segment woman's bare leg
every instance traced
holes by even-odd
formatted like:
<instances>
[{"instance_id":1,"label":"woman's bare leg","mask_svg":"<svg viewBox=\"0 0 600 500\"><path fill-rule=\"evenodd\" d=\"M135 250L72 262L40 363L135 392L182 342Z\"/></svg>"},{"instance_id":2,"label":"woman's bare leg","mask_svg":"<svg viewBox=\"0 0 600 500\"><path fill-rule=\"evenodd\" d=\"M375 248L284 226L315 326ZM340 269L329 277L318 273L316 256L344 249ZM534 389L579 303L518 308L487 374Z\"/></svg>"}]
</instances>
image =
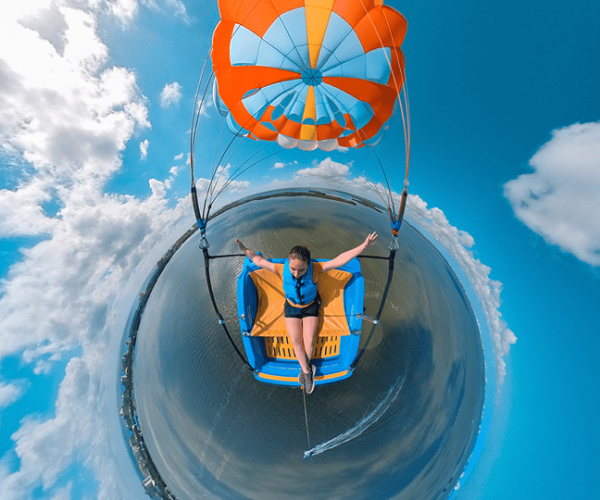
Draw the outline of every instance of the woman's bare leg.
<instances>
[{"instance_id":1,"label":"woman's bare leg","mask_svg":"<svg viewBox=\"0 0 600 500\"><path fill-rule=\"evenodd\" d=\"M310 364L314 348L314 341L318 325L319 317L304 317L302 320L302 333L305 352L308 360L308 364Z\"/></svg>"},{"instance_id":2,"label":"woman's bare leg","mask_svg":"<svg viewBox=\"0 0 600 500\"><path fill-rule=\"evenodd\" d=\"M299 362L303 372L306 374L310 372L309 364L310 358L306 356L306 351L303 340L303 334L302 330L303 326L301 318L285 318L285 322L288 335L293 346L295 355Z\"/></svg>"}]
</instances>

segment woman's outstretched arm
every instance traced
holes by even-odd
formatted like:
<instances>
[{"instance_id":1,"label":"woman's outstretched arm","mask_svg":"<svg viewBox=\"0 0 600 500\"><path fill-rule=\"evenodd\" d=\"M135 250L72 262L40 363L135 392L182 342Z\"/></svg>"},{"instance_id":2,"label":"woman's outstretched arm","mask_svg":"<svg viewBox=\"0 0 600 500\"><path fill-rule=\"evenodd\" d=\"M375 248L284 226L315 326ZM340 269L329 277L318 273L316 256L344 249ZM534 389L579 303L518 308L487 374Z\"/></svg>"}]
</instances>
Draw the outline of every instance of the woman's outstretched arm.
<instances>
[{"instance_id":1,"label":"woman's outstretched arm","mask_svg":"<svg viewBox=\"0 0 600 500\"><path fill-rule=\"evenodd\" d=\"M235 241L238 245L241 251L245 253L248 258L255 264L260 267L269 271L276 273L276 269L274 264L266 259L259 255L255 252L246 248L244 244L239 240L235 237Z\"/></svg>"},{"instance_id":2,"label":"woman's outstretched arm","mask_svg":"<svg viewBox=\"0 0 600 500\"><path fill-rule=\"evenodd\" d=\"M364 251L365 249L370 247L374 245L377 238L377 232L372 232L374 233L369 234L365 240L362 244L339 255L333 259L329 261L323 262L323 273L340 267L344 265Z\"/></svg>"}]
</instances>

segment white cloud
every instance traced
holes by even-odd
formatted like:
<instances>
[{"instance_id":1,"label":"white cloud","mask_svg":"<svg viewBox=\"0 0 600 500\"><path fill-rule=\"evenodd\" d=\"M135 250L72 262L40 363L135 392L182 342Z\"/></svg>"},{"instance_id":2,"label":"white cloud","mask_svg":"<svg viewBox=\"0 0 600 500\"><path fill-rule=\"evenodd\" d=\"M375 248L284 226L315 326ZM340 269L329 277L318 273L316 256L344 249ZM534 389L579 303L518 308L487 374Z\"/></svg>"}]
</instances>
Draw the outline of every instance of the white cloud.
<instances>
[{"instance_id":1,"label":"white cloud","mask_svg":"<svg viewBox=\"0 0 600 500\"><path fill-rule=\"evenodd\" d=\"M297 178L311 179L309 178L331 180L337 179L340 180L345 180L350 170L349 166L332 160L328 157L313 168L299 169L295 174Z\"/></svg>"},{"instance_id":2,"label":"white cloud","mask_svg":"<svg viewBox=\"0 0 600 500\"><path fill-rule=\"evenodd\" d=\"M121 23L126 24L134 19L139 10L139 6L137 0L115 0L108 3L108 9Z\"/></svg>"},{"instance_id":3,"label":"white cloud","mask_svg":"<svg viewBox=\"0 0 600 500\"><path fill-rule=\"evenodd\" d=\"M542 236L548 243L559 246L562 250L571 253L581 260L594 266L600 266L600 214L598 202L600 198L600 122L576 124L553 131L551 140L540 148L529 162L534 172L525 174L505 184L504 193L510 202L517 217L531 229Z\"/></svg>"},{"instance_id":4,"label":"white cloud","mask_svg":"<svg viewBox=\"0 0 600 500\"><path fill-rule=\"evenodd\" d=\"M178 161L183 159L184 155L184 153L181 153L177 155L173 159Z\"/></svg>"},{"instance_id":5,"label":"white cloud","mask_svg":"<svg viewBox=\"0 0 600 500\"><path fill-rule=\"evenodd\" d=\"M53 179L48 175L43 178L36 178L14 191L5 189L0 191L0 237L23 236L34 236L46 234L50 234L56 226L57 220L44 215L42 204L52 199Z\"/></svg>"},{"instance_id":6,"label":"white cloud","mask_svg":"<svg viewBox=\"0 0 600 500\"><path fill-rule=\"evenodd\" d=\"M149 145L150 144L148 139L143 140L139 145L140 149L141 160L143 160L147 158Z\"/></svg>"},{"instance_id":7,"label":"white cloud","mask_svg":"<svg viewBox=\"0 0 600 500\"><path fill-rule=\"evenodd\" d=\"M9 384L5 384L0 382L0 410L11 405L21 397L24 391L24 386L23 382L17 385L14 381Z\"/></svg>"},{"instance_id":8,"label":"white cloud","mask_svg":"<svg viewBox=\"0 0 600 500\"><path fill-rule=\"evenodd\" d=\"M97 36L95 19L88 13L67 8L60 8L67 27L64 36L64 51L62 55L36 32L6 20L0 21L0 69L4 83L0 91L0 147L7 153L21 156L39 172L54 178L72 175L75 170L84 171L97 178L107 178L121 165L116 152L121 151L135 128L149 126L144 100L137 87L134 74L124 68L112 67L102 69L107 60L107 49ZM11 49L15 46L20 46L19 52ZM22 57L21 53L28 53L30 57Z\"/></svg>"},{"instance_id":9,"label":"white cloud","mask_svg":"<svg viewBox=\"0 0 600 500\"><path fill-rule=\"evenodd\" d=\"M165 85L160 95L160 103L163 108L166 108L172 105L176 105L180 102L181 96L181 85L177 82Z\"/></svg>"},{"instance_id":10,"label":"white cloud","mask_svg":"<svg viewBox=\"0 0 600 500\"><path fill-rule=\"evenodd\" d=\"M24 260L11 266L8 280L2 284L3 297L0 303L0 329L3 341L0 346L0 357L25 350L24 356L29 362L71 349L83 339L94 336L102 326L106 298L111 294L110 289L122 276L123 271L137 265L143 258L148 245L152 246L166 229L184 215L183 209L167 210L165 196L166 190L165 183L151 179L152 196L142 201L129 197L108 196L89 192L84 188L73 189L64 199L65 205L62 209L51 239L43 241L24 252ZM40 318L34 331L25 336L21 332L30 330L30 317ZM89 324L90 317L95 318L94 325Z\"/></svg>"},{"instance_id":11,"label":"white cloud","mask_svg":"<svg viewBox=\"0 0 600 500\"><path fill-rule=\"evenodd\" d=\"M181 0L165 0L166 4L179 16L187 20L189 18L188 17L185 5Z\"/></svg>"},{"instance_id":12,"label":"white cloud","mask_svg":"<svg viewBox=\"0 0 600 500\"><path fill-rule=\"evenodd\" d=\"M168 9L175 13L175 15L181 18L186 22L191 22L184 4L181 0L163 0L159 3L164 3ZM157 0L140 0L144 5L154 11L159 12L162 10L158 4Z\"/></svg>"},{"instance_id":13,"label":"white cloud","mask_svg":"<svg viewBox=\"0 0 600 500\"><path fill-rule=\"evenodd\" d=\"M56 483L58 476L73 462L73 454L86 439L86 434L94 433L97 422L97 415L85 415L89 409L99 411L84 404L85 412L80 411L76 406L84 401L83 394L91 395L96 387L90 387L90 383L94 383L90 375L91 366L87 366L79 359L73 359L67 367L67 372L61 386L56 407L56 417L46 421L27 420L12 437L17 443L15 451L21 462L19 471L2 478L0 489L0 497L17 499L31 497L32 488L40 485L46 490L50 490Z\"/></svg>"},{"instance_id":14,"label":"white cloud","mask_svg":"<svg viewBox=\"0 0 600 500\"><path fill-rule=\"evenodd\" d=\"M169 171L170 175L164 182L166 189L168 190L172 188L176 178L181 170L181 167L174 166L172 167L171 167Z\"/></svg>"},{"instance_id":15,"label":"white cloud","mask_svg":"<svg viewBox=\"0 0 600 500\"><path fill-rule=\"evenodd\" d=\"M281 162L276 162L273 167L275 169L280 169L285 167L285 163Z\"/></svg>"}]
</instances>

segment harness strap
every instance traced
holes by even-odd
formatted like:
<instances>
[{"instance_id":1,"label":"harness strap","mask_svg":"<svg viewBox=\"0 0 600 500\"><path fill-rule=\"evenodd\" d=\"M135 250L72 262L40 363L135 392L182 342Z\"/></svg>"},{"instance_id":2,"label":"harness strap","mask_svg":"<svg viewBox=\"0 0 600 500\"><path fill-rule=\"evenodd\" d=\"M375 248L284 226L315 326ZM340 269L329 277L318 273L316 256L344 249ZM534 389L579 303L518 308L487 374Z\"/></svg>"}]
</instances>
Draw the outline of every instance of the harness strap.
<instances>
[{"instance_id":1,"label":"harness strap","mask_svg":"<svg viewBox=\"0 0 600 500\"><path fill-rule=\"evenodd\" d=\"M303 309L310 306L311 305L315 302L316 298L308 304L302 305L296 304L286 297L286 301L292 306L294 307Z\"/></svg>"}]
</instances>

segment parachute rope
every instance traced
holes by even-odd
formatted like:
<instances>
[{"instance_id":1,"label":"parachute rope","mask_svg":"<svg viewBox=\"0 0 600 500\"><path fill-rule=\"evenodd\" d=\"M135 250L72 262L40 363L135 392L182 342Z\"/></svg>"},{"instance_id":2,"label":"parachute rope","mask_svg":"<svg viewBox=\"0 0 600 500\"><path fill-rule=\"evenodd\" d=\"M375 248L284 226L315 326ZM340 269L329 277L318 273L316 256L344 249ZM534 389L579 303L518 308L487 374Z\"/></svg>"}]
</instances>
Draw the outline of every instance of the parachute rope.
<instances>
[{"instance_id":1,"label":"parachute rope","mask_svg":"<svg viewBox=\"0 0 600 500\"><path fill-rule=\"evenodd\" d=\"M206 203L206 195L204 202L204 208L202 212L200 211L194 177L194 152L199 124L207 91L214 72L211 72L211 76L209 77L201 99L199 98L201 86L208 63L210 59L210 49L203 66L195 96L192 117L192 122L190 138L190 161L191 185L192 203L197 222L202 235L205 233L207 217L203 216Z\"/></svg>"},{"instance_id":2,"label":"parachute rope","mask_svg":"<svg viewBox=\"0 0 600 500\"><path fill-rule=\"evenodd\" d=\"M390 193L390 199L391 203L387 203L393 235L396 236L404 215L404 208L406 204L408 182L410 159L410 123L409 106L406 75L405 68L398 62L397 67L403 78L401 89L397 97L397 101L399 105L404 135L405 151L405 177L400 209L396 217L393 199ZM363 0L359 0L363 9L371 24L379 40L380 46L384 48L384 43L370 14ZM390 69L390 74L394 81L395 88L398 88L398 84L392 63L386 51L385 57ZM386 17L384 15L389 36L393 36L391 28ZM388 190L391 191L388 182ZM382 172L386 178L385 172Z\"/></svg>"}]
</instances>

